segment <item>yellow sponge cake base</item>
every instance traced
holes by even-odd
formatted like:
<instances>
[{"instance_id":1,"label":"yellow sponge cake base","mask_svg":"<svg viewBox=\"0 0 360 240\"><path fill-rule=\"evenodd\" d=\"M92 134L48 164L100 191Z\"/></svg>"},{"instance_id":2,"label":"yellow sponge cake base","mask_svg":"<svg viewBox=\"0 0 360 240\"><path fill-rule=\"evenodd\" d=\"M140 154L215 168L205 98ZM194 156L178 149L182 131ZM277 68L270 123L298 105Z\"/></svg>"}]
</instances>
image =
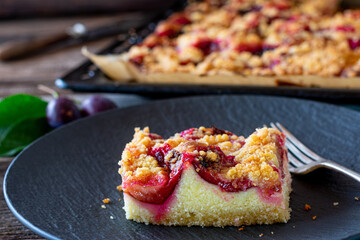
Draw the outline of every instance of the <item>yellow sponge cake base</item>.
<instances>
[{"instance_id":1,"label":"yellow sponge cake base","mask_svg":"<svg viewBox=\"0 0 360 240\"><path fill-rule=\"evenodd\" d=\"M287 172L282 188L281 196L279 196L280 202L271 201L267 201L262 198L257 188L251 188L246 191L238 192L226 192L221 190L219 186L209 183L200 177L195 171L193 165L185 162L183 171L179 182L174 192L164 204L158 205L140 202L128 194L124 193L126 218L139 222L166 225L185 225L190 226L194 225L203 226L215 226L219 227L228 226L237 226L255 224L270 224L280 222L286 223L290 218L289 197L291 189L291 182L289 173Z\"/></svg>"}]
</instances>

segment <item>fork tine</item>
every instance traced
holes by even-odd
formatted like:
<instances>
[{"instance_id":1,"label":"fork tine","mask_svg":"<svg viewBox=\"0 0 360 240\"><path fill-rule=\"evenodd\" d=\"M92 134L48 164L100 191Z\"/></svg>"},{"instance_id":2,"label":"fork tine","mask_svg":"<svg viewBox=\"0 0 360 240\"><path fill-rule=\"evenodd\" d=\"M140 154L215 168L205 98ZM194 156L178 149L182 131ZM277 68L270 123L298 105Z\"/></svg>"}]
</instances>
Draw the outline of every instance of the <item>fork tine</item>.
<instances>
[{"instance_id":1,"label":"fork tine","mask_svg":"<svg viewBox=\"0 0 360 240\"><path fill-rule=\"evenodd\" d=\"M295 168L303 166L304 164L297 159L294 155L290 154L288 154L288 157L289 161Z\"/></svg>"},{"instance_id":2,"label":"fork tine","mask_svg":"<svg viewBox=\"0 0 360 240\"><path fill-rule=\"evenodd\" d=\"M307 147L302 143L294 136L283 126L278 122L276 122L276 126L286 135L290 142L291 142L301 151L308 156L317 161L320 161L325 160Z\"/></svg>"},{"instance_id":3,"label":"fork tine","mask_svg":"<svg viewBox=\"0 0 360 240\"><path fill-rule=\"evenodd\" d=\"M289 155L288 153L289 163L291 164L289 167L289 171L291 167L293 171L294 170L298 167L300 167L304 165L304 161L300 161L296 158L296 154L294 153L290 153ZM286 139L285 143L286 147L290 150L291 149L289 148L294 149L293 145ZM278 130L281 131L275 124L271 122L270 124L273 128ZM295 167L295 168L290 166L292 165ZM310 159L308 160L312 162Z\"/></svg>"},{"instance_id":4,"label":"fork tine","mask_svg":"<svg viewBox=\"0 0 360 240\"><path fill-rule=\"evenodd\" d=\"M272 121L270 124L271 127L279 131L281 131Z\"/></svg>"},{"instance_id":5,"label":"fork tine","mask_svg":"<svg viewBox=\"0 0 360 240\"><path fill-rule=\"evenodd\" d=\"M295 168L290 165L289 164L288 169L291 173L292 172L296 171L296 168Z\"/></svg>"},{"instance_id":6,"label":"fork tine","mask_svg":"<svg viewBox=\"0 0 360 240\"><path fill-rule=\"evenodd\" d=\"M295 156L301 161L307 164L314 162L315 161L311 159L296 148L296 146L294 146L294 144L289 141L286 141L285 144L286 146L293 155Z\"/></svg>"},{"instance_id":7,"label":"fork tine","mask_svg":"<svg viewBox=\"0 0 360 240\"><path fill-rule=\"evenodd\" d=\"M288 139L288 135L284 132L287 138L286 139L285 144L289 151L302 162L306 164L312 163L314 161L306 155L300 151L299 150L295 144ZM281 128L280 130L274 123L270 123L271 126L276 129L282 132L283 132Z\"/></svg>"},{"instance_id":8,"label":"fork tine","mask_svg":"<svg viewBox=\"0 0 360 240\"><path fill-rule=\"evenodd\" d=\"M271 126L276 129L283 132L286 136L289 143L288 147L293 147L303 154L308 154L308 157L313 157L316 159L309 164L304 164L296 158L301 159L299 155L295 155L294 152L290 152L288 156L290 164L288 169L295 174L306 174L320 167L326 167L345 174L355 179L360 182L360 174L330 160L325 159L316 154L309 149L298 140L287 130L281 124L277 122L276 125L274 123L270 123Z\"/></svg>"}]
</instances>

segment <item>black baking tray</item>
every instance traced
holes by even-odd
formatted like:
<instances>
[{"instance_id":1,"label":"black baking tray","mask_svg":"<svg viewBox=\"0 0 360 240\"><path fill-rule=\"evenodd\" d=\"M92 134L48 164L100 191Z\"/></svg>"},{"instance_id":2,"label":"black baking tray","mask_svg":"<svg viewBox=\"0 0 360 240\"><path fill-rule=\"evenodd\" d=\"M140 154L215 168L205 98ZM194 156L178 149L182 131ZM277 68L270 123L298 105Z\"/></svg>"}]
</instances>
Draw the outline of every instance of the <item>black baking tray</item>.
<instances>
[{"instance_id":1,"label":"black baking tray","mask_svg":"<svg viewBox=\"0 0 360 240\"><path fill-rule=\"evenodd\" d=\"M314 88L294 86L280 86L272 87L253 86L213 85L165 84L149 84L133 82L121 82L113 81L100 71L91 61L87 60L79 66L70 71L55 82L56 86L82 92L100 92L123 93L134 93L157 98L165 98L177 96L213 94L247 94L284 96L309 99L334 103L355 104L360 104L360 89L342 89L320 88ZM139 43L149 34L153 32L158 22L164 19L174 12L183 9L186 5L186 1L178 1L171 9L164 13L159 14L155 14L153 20L149 22L145 19L143 24L139 27L132 29L126 34L121 35L112 43L108 47L97 53L101 54L116 53L120 53L125 51L135 44Z\"/></svg>"}]
</instances>

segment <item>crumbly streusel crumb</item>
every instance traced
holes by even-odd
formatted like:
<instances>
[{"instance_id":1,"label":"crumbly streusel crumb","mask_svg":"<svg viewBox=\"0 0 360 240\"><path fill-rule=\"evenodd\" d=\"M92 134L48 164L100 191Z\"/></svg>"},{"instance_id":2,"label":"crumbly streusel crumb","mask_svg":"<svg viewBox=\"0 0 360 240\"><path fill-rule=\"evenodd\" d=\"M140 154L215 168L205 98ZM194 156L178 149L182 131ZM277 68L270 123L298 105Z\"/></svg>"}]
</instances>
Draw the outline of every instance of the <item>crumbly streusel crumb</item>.
<instances>
[{"instance_id":1,"label":"crumbly streusel crumb","mask_svg":"<svg viewBox=\"0 0 360 240\"><path fill-rule=\"evenodd\" d=\"M152 138L153 135L158 135L150 133L148 126L142 130L136 127L134 137L131 142L127 144L122 155L122 159L119 163L121 167L119 172L124 177L130 181L145 181L157 175L164 176L168 171L166 167L160 165L157 159L149 154L152 149L160 148L168 146L173 150L164 155L164 161L171 161L171 166L175 166L178 159L173 157L174 151L181 153L199 154L199 156L207 159L208 161L216 163L219 155L211 150L198 152L195 150L196 146L214 146L218 147L227 155L235 156L236 166L225 168L221 171L225 179L238 179L247 178L251 180L254 186L267 187L277 185L279 180L279 173L273 168L279 168L279 153L276 146L277 138L281 133L277 130L269 128L265 128L257 129L255 133L251 135L246 139L224 131L217 132L212 128L207 128L203 127L190 129L185 131L181 134L177 134L165 140L160 137ZM192 134L189 140L186 134ZM200 168L195 170L199 172Z\"/></svg>"},{"instance_id":2,"label":"crumbly streusel crumb","mask_svg":"<svg viewBox=\"0 0 360 240\"><path fill-rule=\"evenodd\" d=\"M257 130L254 134L250 135L246 140L244 147L239 150L235 155L235 160L239 163L233 168L228 171L226 176L232 179L237 178L241 178L245 176L249 176L250 180L256 183L259 183L259 186L268 184L273 185L279 178L278 172L274 171L273 166L279 167L279 163L277 155L277 149L275 145L275 138L279 133L276 129L263 128Z\"/></svg>"},{"instance_id":3,"label":"crumbly streusel crumb","mask_svg":"<svg viewBox=\"0 0 360 240\"><path fill-rule=\"evenodd\" d=\"M282 1L268 0L247 1L227 0L216 6L207 1L191 3L183 12L174 14L158 25L154 33L149 35L142 44L133 46L127 54L130 61L148 73L165 72L179 72L196 73L200 75L234 74L266 76L300 75L335 76L351 77L360 75L360 42L358 38L360 31L359 10L350 10L336 13L339 0L326 1L322 0L303 1L287 0Z\"/></svg>"},{"instance_id":4,"label":"crumbly streusel crumb","mask_svg":"<svg viewBox=\"0 0 360 240\"><path fill-rule=\"evenodd\" d=\"M277 222L286 222L290 219L289 198L291 180L289 171L286 167L288 162L284 135L277 131L266 129L259 129L249 138L240 137L228 131L216 128L199 127L187 129L167 139L162 138L146 129L142 130L137 129L133 139L125 148L124 152L128 152L120 162L125 205L126 217L139 222L169 225L231 226L238 226L238 231L244 231L245 225L256 224L269 224ZM258 146L258 157L263 159L254 159L247 161L247 167L259 170L260 175L250 179L250 175L245 172L242 178L231 179L226 177L230 169L235 170L237 165L242 163L242 159L235 159L239 151L247 151L242 148L252 148L257 149ZM159 212L151 210L139 202L154 204L165 204L171 196L175 196L175 202L161 218L157 219ZM153 171L150 179L145 175L136 174L136 168L144 168L152 165L150 158L145 158L143 148L147 148L147 155L156 159L158 171ZM272 185L270 180L263 178L267 173L262 174L261 168L268 164L272 166L272 170L278 173L278 180ZM140 163L135 163L137 157L141 159ZM273 149L276 158L270 154Z\"/></svg>"}]
</instances>

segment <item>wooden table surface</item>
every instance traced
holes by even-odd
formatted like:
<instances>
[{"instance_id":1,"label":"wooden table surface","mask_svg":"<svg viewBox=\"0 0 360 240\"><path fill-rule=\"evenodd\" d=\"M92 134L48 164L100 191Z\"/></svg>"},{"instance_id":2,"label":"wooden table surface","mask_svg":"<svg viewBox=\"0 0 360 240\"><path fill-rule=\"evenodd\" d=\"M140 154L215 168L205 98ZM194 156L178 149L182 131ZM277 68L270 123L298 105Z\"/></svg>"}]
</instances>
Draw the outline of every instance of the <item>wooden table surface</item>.
<instances>
[{"instance_id":1,"label":"wooden table surface","mask_svg":"<svg viewBox=\"0 0 360 240\"><path fill-rule=\"evenodd\" d=\"M53 81L85 60L80 51L81 46L79 45L51 51L19 60L8 62L0 62L0 98L19 93L26 93L36 95L43 95L45 94L36 88L39 83L55 89L61 94L74 94L70 91L56 88ZM8 40L27 37L33 35L44 35L52 33L70 26L78 22L82 22L89 28L103 25L122 18L125 15L114 15L112 16L78 17L30 19L18 20L0 20L0 43ZM0 239L43 239L42 237L34 233L17 220L15 216L11 213L6 204L4 199L2 183L6 170L13 158L0 158ZM90 51L97 51L108 45L114 38L107 38L86 44Z\"/></svg>"},{"instance_id":2,"label":"wooden table surface","mask_svg":"<svg viewBox=\"0 0 360 240\"><path fill-rule=\"evenodd\" d=\"M59 50L55 50L44 53L19 60L8 62L0 62L0 98L19 93L26 93L36 95L45 95L36 88L39 83L55 89L62 94L73 94L68 90L64 90L56 88L53 81L86 59L80 53L81 46L78 45ZM64 29L78 22L84 23L89 28L95 27L121 19L124 15L111 15L113 16L79 17L53 18L14 20L0 20L0 42L2 42L13 39L28 37L34 35L43 35L53 33L60 29ZM13 158L0 158L0 239L43 239L42 237L34 233L17 220L15 216L9 210L5 202L3 192L3 180L6 170ZM108 45L114 38L107 38L86 44L91 51L97 51Z\"/></svg>"}]
</instances>

